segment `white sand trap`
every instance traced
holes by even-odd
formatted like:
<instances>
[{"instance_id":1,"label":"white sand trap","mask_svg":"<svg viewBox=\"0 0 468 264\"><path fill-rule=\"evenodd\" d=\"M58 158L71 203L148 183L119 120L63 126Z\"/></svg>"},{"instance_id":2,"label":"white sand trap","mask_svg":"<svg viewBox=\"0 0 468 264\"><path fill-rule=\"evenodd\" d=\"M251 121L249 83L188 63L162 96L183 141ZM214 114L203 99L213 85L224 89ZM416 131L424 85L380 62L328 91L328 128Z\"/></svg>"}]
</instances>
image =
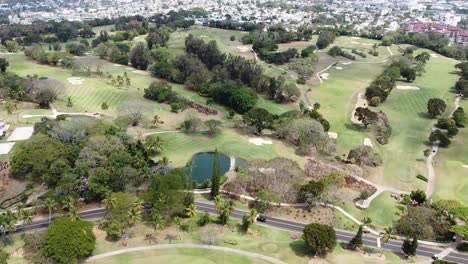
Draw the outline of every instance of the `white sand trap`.
<instances>
[{"instance_id":1,"label":"white sand trap","mask_svg":"<svg viewBox=\"0 0 468 264\"><path fill-rule=\"evenodd\" d=\"M25 140L29 139L32 135L34 131L34 127L19 127L15 129L7 140L8 141L16 141Z\"/></svg>"},{"instance_id":2,"label":"white sand trap","mask_svg":"<svg viewBox=\"0 0 468 264\"><path fill-rule=\"evenodd\" d=\"M462 165L462 167L467 168L468 168L468 165Z\"/></svg>"},{"instance_id":3,"label":"white sand trap","mask_svg":"<svg viewBox=\"0 0 468 264\"><path fill-rule=\"evenodd\" d=\"M120 67L123 65L117 64L113 64L113 66Z\"/></svg>"},{"instance_id":4,"label":"white sand trap","mask_svg":"<svg viewBox=\"0 0 468 264\"><path fill-rule=\"evenodd\" d=\"M343 68L344 67L340 67L338 66L334 68L337 70L342 70Z\"/></svg>"},{"instance_id":5,"label":"white sand trap","mask_svg":"<svg viewBox=\"0 0 468 264\"><path fill-rule=\"evenodd\" d=\"M9 153L13 147L15 143L16 142L8 142L6 143L1 143L0 146L0 155L4 155Z\"/></svg>"},{"instance_id":6,"label":"white sand trap","mask_svg":"<svg viewBox=\"0 0 468 264\"><path fill-rule=\"evenodd\" d=\"M124 68L129 71L131 71L135 70L135 68L129 67Z\"/></svg>"},{"instance_id":7,"label":"white sand trap","mask_svg":"<svg viewBox=\"0 0 468 264\"><path fill-rule=\"evenodd\" d=\"M328 132L328 135L330 139L337 139L338 135L336 132Z\"/></svg>"},{"instance_id":8,"label":"white sand trap","mask_svg":"<svg viewBox=\"0 0 468 264\"><path fill-rule=\"evenodd\" d=\"M328 80L329 78L329 73L322 73L320 76L321 79Z\"/></svg>"},{"instance_id":9,"label":"white sand trap","mask_svg":"<svg viewBox=\"0 0 468 264\"><path fill-rule=\"evenodd\" d=\"M71 77L67 79L70 84L75 85L82 85L84 83L84 79L83 79L79 77Z\"/></svg>"},{"instance_id":10,"label":"white sand trap","mask_svg":"<svg viewBox=\"0 0 468 264\"><path fill-rule=\"evenodd\" d=\"M438 55L431 53L430 56L436 58L438 57Z\"/></svg>"},{"instance_id":11,"label":"white sand trap","mask_svg":"<svg viewBox=\"0 0 468 264\"><path fill-rule=\"evenodd\" d=\"M205 35L201 35L198 37L203 38L207 38L209 36Z\"/></svg>"},{"instance_id":12,"label":"white sand trap","mask_svg":"<svg viewBox=\"0 0 468 264\"><path fill-rule=\"evenodd\" d=\"M342 65L348 65L352 64L352 62L341 62Z\"/></svg>"},{"instance_id":13,"label":"white sand trap","mask_svg":"<svg viewBox=\"0 0 468 264\"><path fill-rule=\"evenodd\" d=\"M419 87L411 86L397 86L396 88L400 90L420 90L420 89Z\"/></svg>"},{"instance_id":14,"label":"white sand trap","mask_svg":"<svg viewBox=\"0 0 468 264\"><path fill-rule=\"evenodd\" d=\"M364 141L364 145L367 146L372 147L372 143L370 138L365 138Z\"/></svg>"},{"instance_id":15,"label":"white sand trap","mask_svg":"<svg viewBox=\"0 0 468 264\"><path fill-rule=\"evenodd\" d=\"M359 37L350 37L353 39L362 39Z\"/></svg>"},{"instance_id":16,"label":"white sand trap","mask_svg":"<svg viewBox=\"0 0 468 264\"><path fill-rule=\"evenodd\" d=\"M139 70L132 70L133 73L135 73L143 75L148 75L151 74L147 71Z\"/></svg>"},{"instance_id":17,"label":"white sand trap","mask_svg":"<svg viewBox=\"0 0 468 264\"><path fill-rule=\"evenodd\" d=\"M237 46L237 47L241 52L245 53L246 52L250 52L250 48L245 46Z\"/></svg>"},{"instance_id":18,"label":"white sand trap","mask_svg":"<svg viewBox=\"0 0 468 264\"><path fill-rule=\"evenodd\" d=\"M266 140L262 138L251 138L253 139L249 139L250 144L251 143L259 146L264 145L269 145L273 144L273 142L269 140Z\"/></svg>"}]
</instances>

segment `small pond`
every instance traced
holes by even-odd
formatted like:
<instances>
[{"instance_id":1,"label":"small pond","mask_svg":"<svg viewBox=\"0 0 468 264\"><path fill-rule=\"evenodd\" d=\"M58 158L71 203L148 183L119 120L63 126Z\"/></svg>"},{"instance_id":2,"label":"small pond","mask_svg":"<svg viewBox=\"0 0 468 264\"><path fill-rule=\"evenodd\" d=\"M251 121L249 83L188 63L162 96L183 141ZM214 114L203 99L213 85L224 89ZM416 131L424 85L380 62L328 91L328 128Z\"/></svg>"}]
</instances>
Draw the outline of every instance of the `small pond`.
<instances>
[{"instance_id":1,"label":"small pond","mask_svg":"<svg viewBox=\"0 0 468 264\"><path fill-rule=\"evenodd\" d=\"M198 183L202 183L207 180L211 180L213 172L213 168L214 152L206 152L202 153L195 154L192 158L192 179ZM225 155L221 153L218 153L219 163L219 167L220 175L222 176L229 171L230 165L230 157ZM187 167L187 174L190 171Z\"/></svg>"}]
</instances>

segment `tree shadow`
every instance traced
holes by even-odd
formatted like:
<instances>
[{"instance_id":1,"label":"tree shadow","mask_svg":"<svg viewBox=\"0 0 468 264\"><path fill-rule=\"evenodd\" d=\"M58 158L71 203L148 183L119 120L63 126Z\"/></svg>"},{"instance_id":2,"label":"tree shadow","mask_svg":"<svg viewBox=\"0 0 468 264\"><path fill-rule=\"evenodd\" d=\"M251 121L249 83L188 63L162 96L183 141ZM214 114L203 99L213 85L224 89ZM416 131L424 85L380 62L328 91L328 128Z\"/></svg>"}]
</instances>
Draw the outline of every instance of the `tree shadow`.
<instances>
[{"instance_id":1,"label":"tree shadow","mask_svg":"<svg viewBox=\"0 0 468 264\"><path fill-rule=\"evenodd\" d=\"M304 241L302 240L298 240L290 243L289 245L291 249L297 256L302 257L306 256L309 257L314 257L314 255L307 247Z\"/></svg>"},{"instance_id":2,"label":"tree shadow","mask_svg":"<svg viewBox=\"0 0 468 264\"><path fill-rule=\"evenodd\" d=\"M359 132L363 132L366 131L366 130L363 125L351 123L346 123L345 126L347 129Z\"/></svg>"},{"instance_id":3,"label":"tree shadow","mask_svg":"<svg viewBox=\"0 0 468 264\"><path fill-rule=\"evenodd\" d=\"M419 112L418 115L420 118L427 119L433 119L433 117L432 117L426 112Z\"/></svg>"}]
</instances>

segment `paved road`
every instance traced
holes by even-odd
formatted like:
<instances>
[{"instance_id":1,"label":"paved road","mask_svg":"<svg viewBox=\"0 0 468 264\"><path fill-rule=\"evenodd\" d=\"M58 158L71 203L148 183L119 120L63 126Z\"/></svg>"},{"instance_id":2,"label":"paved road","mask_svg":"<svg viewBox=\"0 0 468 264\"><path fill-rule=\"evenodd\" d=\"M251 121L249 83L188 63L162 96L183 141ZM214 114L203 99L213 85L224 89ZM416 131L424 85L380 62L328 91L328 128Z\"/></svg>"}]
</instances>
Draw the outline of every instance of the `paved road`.
<instances>
[{"instance_id":1,"label":"paved road","mask_svg":"<svg viewBox=\"0 0 468 264\"><path fill-rule=\"evenodd\" d=\"M271 217L268 217L265 223L258 222L259 225L297 232L301 233L305 225L304 223L283 219ZM30 231L45 228L48 226L48 219L41 219L43 220L36 221L29 225L21 226L23 225L18 226L15 233L20 233L26 231ZM96 220L104 218L106 213L105 209L101 208L83 212L80 214L83 219L88 220ZM465 254L453 252L443 259L445 260L464 264L468 264L468 254ZM442 251L442 249L425 246L419 246L417 252L418 256L430 257ZM398 240L391 240L383 246L383 249L394 252L401 253L401 248L402 242ZM337 240L344 242L349 242L354 236L356 233L338 229L336 230ZM211 214L218 214L213 204L199 202L195 202L198 211L206 211ZM368 247L377 248L377 237L369 235L363 235L363 244ZM248 211L236 209L231 215L231 219L241 220L243 215Z\"/></svg>"}]
</instances>

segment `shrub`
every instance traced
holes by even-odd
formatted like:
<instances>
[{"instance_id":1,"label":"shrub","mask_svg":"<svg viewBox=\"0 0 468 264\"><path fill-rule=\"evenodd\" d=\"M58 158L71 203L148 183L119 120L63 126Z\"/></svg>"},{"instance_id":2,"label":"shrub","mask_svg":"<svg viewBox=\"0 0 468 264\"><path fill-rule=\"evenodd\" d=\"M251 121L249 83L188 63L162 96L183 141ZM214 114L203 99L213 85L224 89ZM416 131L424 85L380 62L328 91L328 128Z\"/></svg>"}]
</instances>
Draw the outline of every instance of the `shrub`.
<instances>
[{"instance_id":1,"label":"shrub","mask_svg":"<svg viewBox=\"0 0 468 264\"><path fill-rule=\"evenodd\" d=\"M372 97L369 101L369 105L376 107L380 104L381 101L380 98L381 97L376 96Z\"/></svg>"},{"instance_id":2,"label":"shrub","mask_svg":"<svg viewBox=\"0 0 468 264\"><path fill-rule=\"evenodd\" d=\"M365 190L361 192L359 198L361 200L365 200L369 198L369 193Z\"/></svg>"}]
</instances>

